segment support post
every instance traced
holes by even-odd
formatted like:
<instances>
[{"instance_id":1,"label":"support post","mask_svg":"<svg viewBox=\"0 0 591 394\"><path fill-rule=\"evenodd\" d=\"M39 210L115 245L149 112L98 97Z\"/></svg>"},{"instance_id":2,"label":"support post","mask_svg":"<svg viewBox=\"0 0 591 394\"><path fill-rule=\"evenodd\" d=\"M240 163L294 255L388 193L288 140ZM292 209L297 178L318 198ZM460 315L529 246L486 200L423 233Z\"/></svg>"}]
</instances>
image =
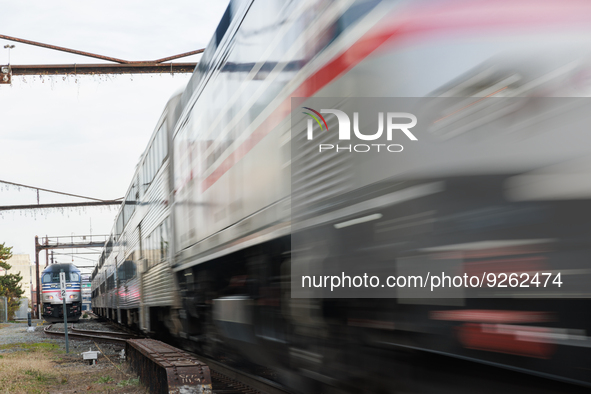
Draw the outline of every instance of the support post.
<instances>
[{"instance_id":1,"label":"support post","mask_svg":"<svg viewBox=\"0 0 591 394\"><path fill-rule=\"evenodd\" d=\"M46 260L45 268L47 268L49 264L49 249L46 249ZM48 238L46 233L45 243L46 247L48 244Z\"/></svg>"},{"instance_id":2,"label":"support post","mask_svg":"<svg viewBox=\"0 0 591 394\"><path fill-rule=\"evenodd\" d=\"M38 236L35 236L35 252L36 274L36 282L37 280L36 287L37 285L36 292L36 306L37 304L36 318L39 319L41 318L41 312L40 314L41 308L40 288L39 267L39 254L40 250L39 247Z\"/></svg>"},{"instance_id":3,"label":"support post","mask_svg":"<svg viewBox=\"0 0 591 394\"><path fill-rule=\"evenodd\" d=\"M63 314L64 320L65 338L66 352L68 355L69 351L68 331L67 320L67 313L66 290L66 280L65 273L62 268L60 271L60 291L63 302Z\"/></svg>"}]
</instances>

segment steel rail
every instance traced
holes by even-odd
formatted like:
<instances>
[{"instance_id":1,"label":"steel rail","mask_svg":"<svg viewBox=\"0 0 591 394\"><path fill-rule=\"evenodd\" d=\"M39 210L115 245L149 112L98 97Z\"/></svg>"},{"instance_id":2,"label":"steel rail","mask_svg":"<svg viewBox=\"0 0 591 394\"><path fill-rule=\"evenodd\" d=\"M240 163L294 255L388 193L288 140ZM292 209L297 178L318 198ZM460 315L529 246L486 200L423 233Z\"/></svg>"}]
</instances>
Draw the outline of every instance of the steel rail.
<instances>
[{"instance_id":1,"label":"steel rail","mask_svg":"<svg viewBox=\"0 0 591 394\"><path fill-rule=\"evenodd\" d=\"M244 372L214 360L196 353L183 349L183 351L208 366L210 371L213 382L213 393L228 394L290 394L290 392L279 384L268 379ZM107 322L112 324L117 327L121 327L117 323L107 320ZM93 315L100 318L97 314L91 313ZM217 384L222 385L221 389Z\"/></svg>"},{"instance_id":2,"label":"steel rail","mask_svg":"<svg viewBox=\"0 0 591 394\"><path fill-rule=\"evenodd\" d=\"M212 375L212 379L218 380L226 384L228 380L233 380L248 388L259 392L263 394L287 394L291 393L277 383L264 378L249 374L214 360L192 352L186 352L192 355L196 359L206 363L210 369ZM239 388L238 391L245 392L249 391ZM214 394L216 391L215 384L214 386Z\"/></svg>"},{"instance_id":3,"label":"steel rail","mask_svg":"<svg viewBox=\"0 0 591 394\"><path fill-rule=\"evenodd\" d=\"M67 332L70 339L91 340L116 344L125 345L127 339L121 338L115 336L95 335L76 333L71 331ZM55 331L51 331L52 324L44 328L44 333L49 336L54 336L65 337L65 332Z\"/></svg>"},{"instance_id":4,"label":"steel rail","mask_svg":"<svg viewBox=\"0 0 591 394\"><path fill-rule=\"evenodd\" d=\"M134 334L122 332L101 331L97 330L85 330L76 328L72 326L71 328L71 332L89 335L99 335L104 336L102 335L112 336L120 338L142 338L139 336Z\"/></svg>"}]
</instances>

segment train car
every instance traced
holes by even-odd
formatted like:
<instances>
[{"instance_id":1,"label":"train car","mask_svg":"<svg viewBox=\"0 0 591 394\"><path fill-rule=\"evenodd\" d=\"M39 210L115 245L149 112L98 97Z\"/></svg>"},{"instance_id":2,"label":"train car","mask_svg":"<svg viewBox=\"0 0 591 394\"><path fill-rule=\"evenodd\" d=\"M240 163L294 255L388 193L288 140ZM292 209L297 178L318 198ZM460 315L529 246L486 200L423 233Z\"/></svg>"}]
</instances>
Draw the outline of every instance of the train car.
<instances>
[{"instance_id":1,"label":"train car","mask_svg":"<svg viewBox=\"0 0 591 394\"><path fill-rule=\"evenodd\" d=\"M589 96L590 8L585 2L546 1L543 7L532 1L306 1L232 0L175 110L178 115L170 119L168 158L169 253L159 280L167 286L139 289L139 323L143 330L175 338L186 348L270 367L282 383L299 393L320 392L327 387L336 392L390 392L401 377L397 372L407 351L436 353L587 385L591 322L585 314L590 294L584 283L589 275L588 215L591 193L577 180L569 182L571 173L588 174L588 135L572 130L536 128L538 124L562 118L567 109L585 108L577 101L547 112L539 100L523 101L494 111L482 106L486 97L527 98ZM424 127L405 153L388 160L336 152L303 162L292 151L307 126L301 115L304 104L332 97L331 108L343 110L349 97L415 98L414 107L441 117L430 120L438 127ZM504 273L563 272L578 283L572 292L555 291L525 297L514 288L483 292L472 290L441 297L418 297L411 291L397 289L384 299L331 297L293 293L293 275L316 276L336 261L340 268L403 272L407 267L443 264L455 272L475 273L483 267L506 268ZM121 320L121 295L129 292L115 275L127 251L112 257L111 245L96 273L93 296L102 314ZM307 262L296 258L291 237L307 240L311 255ZM154 248L141 243L139 257L133 257L141 282L150 272L141 260ZM114 232L112 245L126 245L131 238L124 224ZM146 309L141 306L161 291L169 293L164 302ZM512 124L510 114L531 114L523 124ZM335 116L326 116L326 130L339 127ZM471 111L477 107L486 122L478 124ZM335 144L335 134L320 134L326 144ZM300 176L305 188L298 189L293 177ZM147 211L160 208L159 203L146 205ZM569 143L555 143L565 134ZM558 193L551 185L560 178Z\"/></svg>"},{"instance_id":2,"label":"train car","mask_svg":"<svg viewBox=\"0 0 591 394\"><path fill-rule=\"evenodd\" d=\"M60 290L60 272L64 272L66 276L66 305L68 322L77 322L80 318L82 311L81 284L81 274L79 269L73 264L53 264L44 269L41 274L42 290L41 296L42 300L42 316L45 321L50 322L64 322L63 300Z\"/></svg>"},{"instance_id":3,"label":"train car","mask_svg":"<svg viewBox=\"0 0 591 394\"><path fill-rule=\"evenodd\" d=\"M173 278L169 263L170 223L169 217L171 192L171 156L169 152L171 133L177 118L180 95L174 95L168 102L159 120L148 145L138 164L124 201L116 217L111 235L104 248L92 276L93 310L97 313L123 324L148 332L158 332L161 322L171 321L167 317L175 296Z\"/></svg>"},{"instance_id":4,"label":"train car","mask_svg":"<svg viewBox=\"0 0 591 394\"><path fill-rule=\"evenodd\" d=\"M82 276L82 285L81 289L82 303L82 312L92 312L91 301L91 290L90 275L86 274Z\"/></svg>"},{"instance_id":5,"label":"train car","mask_svg":"<svg viewBox=\"0 0 591 394\"><path fill-rule=\"evenodd\" d=\"M338 385L340 389L388 392L394 385L398 354L409 349L445 354L590 385L587 373L590 321L578 312L588 308L589 290L582 284L589 274L588 221L589 193L578 189L577 182L562 182L560 192L551 192L551 175L558 179L570 171L588 173L588 136L578 131L565 137L571 143L559 144L562 128L536 132L522 124L509 127L511 110L479 113L486 119L503 119L492 127L489 123L468 127L474 113L460 110L486 97L583 97L589 94L587 83L591 31L585 25L590 15L588 5L580 2L546 2L543 8L532 2L408 1L296 2L266 1L232 1L182 98L187 104L174 132L175 164L175 258L173 263L182 297L180 338L205 352L230 354L266 366L273 365L283 381L303 392L320 392L323 385ZM578 283L567 293L557 288L536 298L523 296L513 288L489 292L483 299L471 294L416 299L403 289L382 300L294 298L290 274L321 274L329 257L343 262L343 267L403 268L413 261L426 265L442 253L449 253L446 263L469 272L487 264L512 269L505 274L547 269L555 274L560 268ZM294 170L294 130L305 130L305 120L295 126L293 121L313 99L335 98L329 108L340 108L348 97L400 97L465 98L439 108L442 127L423 130L418 142L404 144L409 150L389 161L334 152L302 163ZM313 260L292 262L294 224L319 251ZM532 104L528 126L565 114ZM342 226L361 217L369 221L356 236ZM306 190L294 190L289 178L300 173ZM294 223L293 206L300 207L310 220ZM325 115L328 130L338 129L336 116ZM324 142L335 144L336 135L321 134ZM382 203L405 195L406 204ZM547 183L526 186L547 176ZM303 192L295 203L294 192Z\"/></svg>"}]
</instances>

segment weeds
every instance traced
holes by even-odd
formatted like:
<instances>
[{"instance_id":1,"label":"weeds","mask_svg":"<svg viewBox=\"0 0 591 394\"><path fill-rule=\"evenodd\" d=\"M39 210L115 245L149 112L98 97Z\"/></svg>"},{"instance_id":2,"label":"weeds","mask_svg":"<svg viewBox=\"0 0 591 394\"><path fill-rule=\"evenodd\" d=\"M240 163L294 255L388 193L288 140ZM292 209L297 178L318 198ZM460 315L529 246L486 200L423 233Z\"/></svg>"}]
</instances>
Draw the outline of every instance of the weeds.
<instances>
[{"instance_id":1,"label":"weeds","mask_svg":"<svg viewBox=\"0 0 591 394\"><path fill-rule=\"evenodd\" d=\"M22 344L22 346L26 349L34 351L42 350L49 351L57 350L59 349L59 345L52 343L45 342L42 342L38 343Z\"/></svg>"},{"instance_id":2,"label":"weeds","mask_svg":"<svg viewBox=\"0 0 591 394\"><path fill-rule=\"evenodd\" d=\"M56 377L50 374L46 373L42 373L41 371L37 370L33 370L29 369L24 371L25 375L29 375L30 376L38 382L45 384L50 382L51 381L56 380Z\"/></svg>"},{"instance_id":3,"label":"weeds","mask_svg":"<svg viewBox=\"0 0 591 394\"><path fill-rule=\"evenodd\" d=\"M58 378L54 371L52 362L45 357L46 351L36 351L33 345L33 351L26 350L5 355L0 362L0 384L3 389L12 394L23 393L31 393L42 392L45 387L58 383Z\"/></svg>"},{"instance_id":4,"label":"weeds","mask_svg":"<svg viewBox=\"0 0 591 394\"><path fill-rule=\"evenodd\" d=\"M101 384L106 383L110 383L114 381L114 379L109 376L103 376L93 383L97 383Z\"/></svg>"},{"instance_id":5,"label":"weeds","mask_svg":"<svg viewBox=\"0 0 591 394\"><path fill-rule=\"evenodd\" d=\"M39 351L54 351L59 349L59 345L53 343L43 342L38 343L22 343L8 344L0 345L0 349L22 349L28 351L34 352Z\"/></svg>"},{"instance_id":6,"label":"weeds","mask_svg":"<svg viewBox=\"0 0 591 394\"><path fill-rule=\"evenodd\" d=\"M124 380L121 381L116 385L121 387L126 386L139 386L140 382L139 378L130 378L132 379Z\"/></svg>"}]
</instances>

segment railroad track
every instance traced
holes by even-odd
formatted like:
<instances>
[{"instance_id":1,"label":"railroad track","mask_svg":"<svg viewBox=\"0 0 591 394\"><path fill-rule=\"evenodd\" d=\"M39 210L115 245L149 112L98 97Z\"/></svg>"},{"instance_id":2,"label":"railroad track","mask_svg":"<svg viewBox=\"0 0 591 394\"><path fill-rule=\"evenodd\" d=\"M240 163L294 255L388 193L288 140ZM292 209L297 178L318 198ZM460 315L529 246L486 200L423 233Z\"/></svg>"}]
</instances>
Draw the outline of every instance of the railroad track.
<instances>
[{"instance_id":1,"label":"railroad track","mask_svg":"<svg viewBox=\"0 0 591 394\"><path fill-rule=\"evenodd\" d=\"M208 366L211 374L212 394L284 394L289 393L273 382L241 371L214 360L204 357L200 355L191 353L191 356ZM125 346L128 339L137 339L141 337L132 333L78 329L73 326L68 326L68 336L73 339L88 340L118 344ZM44 330L46 335L50 336L65 337L65 332L52 330L52 325L48 325Z\"/></svg>"},{"instance_id":2,"label":"railroad track","mask_svg":"<svg viewBox=\"0 0 591 394\"><path fill-rule=\"evenodd\" d=\"M194 353L190 353L195 358L207 364L210 370L212 380L213 394L289 394L289 392L278 384L267 379L244 372L212 359Z\"/></svg>"},{"instance_id":3,"label":"railroad track","mask_svg":"<svg viewBox=\"0 0 591 394\"><path fill-rule=\"evenodd\" d=\"M209 358L193 353L188 353L193 357L209 367L211 375L211 379L213 394L284 394L289 393L275 383L260 377L246 373ZM68 325L68 336L73 339L88 340L118 344L125 346L128 339L137 339L141 337L138 335L126 332L120 332L93 330L76 329L73 325ZM65 332L52 330L53 325L48 325L44 330L46 335L50 336L65 337Z\"/></svg>"},{"instance_id":4,"label":"railroad track","mask_svg":"<svg viewBox=\"0 0 591 394\"><path fill-rule=\"evenodd\" d=\"M136 335L127 333L106 331L86 330L77 329L72 326L68 327L68 337L74 339L90 340L125 345L127 339L140 338ZM53 325L49 325L44 328L44 333L49 336L65 337L65 332L61 331L55 331L51 330Z\"/></svg>"},{"instance_id":5,"label":"railroad track","mask_svg":"<svg viewBox=\"0 0 591 394\"><path fill-rule=\"evenodd\" d=\"M286 394L287 392L274 383L245 373L213 360L196 355L182 350L162 342L151 339L132 339L127 341L126 350L126 355L132 369L139 374L142 382L153 392L220 394Z\"/></svg>"},{"instance_id":6,"label":"railroad track","mask_svg":"<svg viewBox=\"0 0 591 394\"><path fill-rule=\"evenodd\" d=\"M220 362L192 352L184 351L208 366L210 370L213 390L213 394L289 394L289 392L273 381L241 371ZM115 322L103 319L114 327L126 329ZM131 339L135 334L129 334ZM140 337L136 335L135 338Z\"/></svg>"}]
</instances>

